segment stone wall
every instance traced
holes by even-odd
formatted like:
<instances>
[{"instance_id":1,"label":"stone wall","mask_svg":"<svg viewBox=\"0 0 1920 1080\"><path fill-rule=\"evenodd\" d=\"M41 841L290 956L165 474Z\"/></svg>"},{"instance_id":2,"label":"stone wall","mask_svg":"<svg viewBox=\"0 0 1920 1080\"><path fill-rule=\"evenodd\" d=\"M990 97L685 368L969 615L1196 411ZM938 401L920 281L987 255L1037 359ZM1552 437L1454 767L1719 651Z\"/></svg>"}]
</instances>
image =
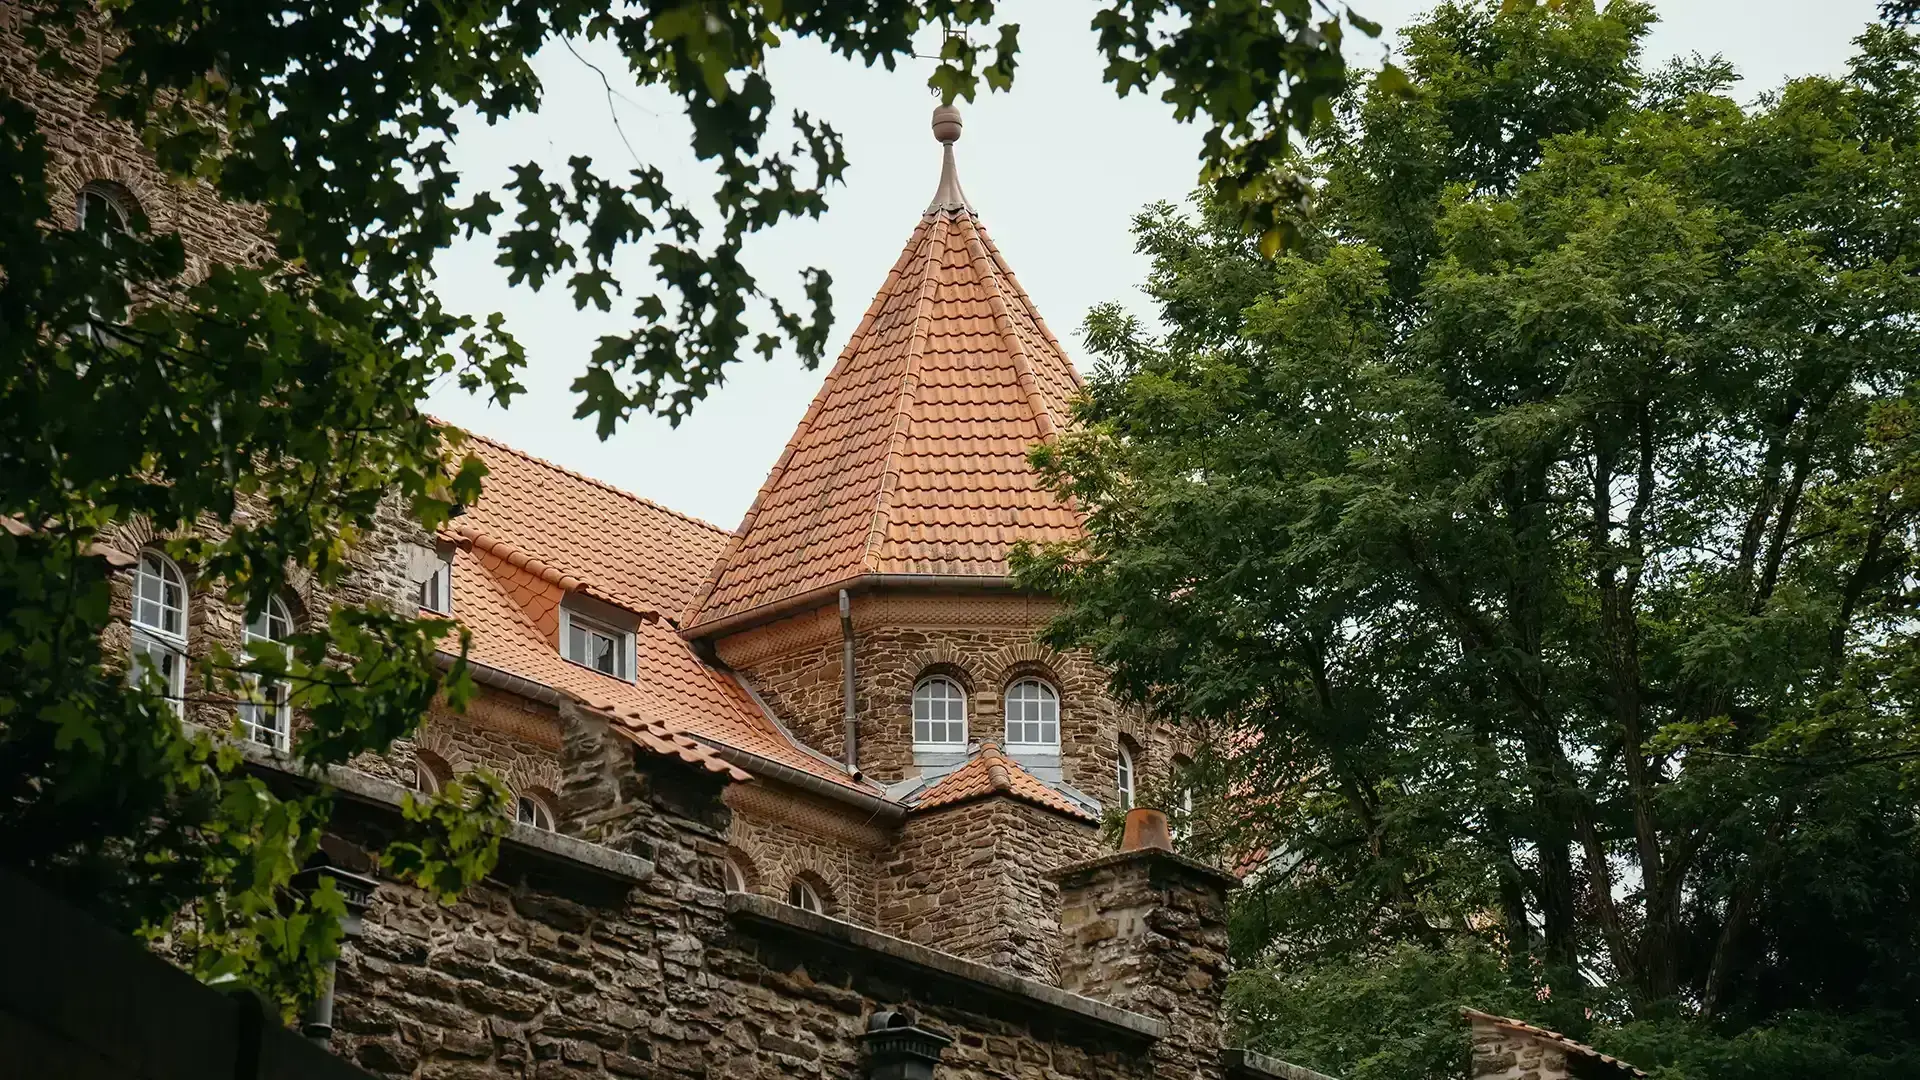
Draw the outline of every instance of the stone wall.
<instances>
[{"instance_id":1,"label":"stone wall","mask_svg":"<svg viewBox=\"0 0 1920 1080\"><path fill-rule=\"evenodd\" d=\"M22 36L27 16L26 4L0 4L0 72L10 93L36 113L39 132L45 137L50 156L50 197L61 227L72 227L77 219L77 197L82 187L94 181L110 185L121 200L131 199L146 217L153 232L179 232L186 250L188 279L202 277L213 262L253 263L271 252L263 213L254 208L226 203L204 182L177 182L164 175L128 125L108 121L92 108L91 78L111 55L112 44L101 34L90 34L84 46L66 53L87 81L82 83L55 77L39 69Z\"/></svg>"},{"instance_id":2,"label":"stone wall","mask_svg":"<svg viewBox=\"0 0 1920 1080\"><path fill-rule=\"evenodd\" d=\"M1475 1080L1631 1080L1647 1074L1631 1065L1561 1035L1508 1018L1463 1008L1462 1013L1470 1024L1472 1050L1470 1076Z\"/></svg>"},{"instance_id":3,"label":"stone wall","mask_svg":"<svg viewBox=\"0 0 1920 1080\"><path fill-rule=\"evenodd\" d=\"M1219 1051L1222 1037L1221 1004L1228 972L1226 891L1236 884L1230 875L1165 851L1150 848L1120 852L1065 868L1055 875L1061 891L1060 986L1165 1021L1171 1034L1156 1047L1158 1076L1171 1080L1208 1080L1222 1075Z\"/></svg>"},{"instance_id":4,"label":"stone wall","mask_svg":"<svg viewBox=\"0 0 1920 1080\"><path fill-rule=\"evenodd\" d=\"M888 855L877 883L880 927L886 933L1049 983L1056 980L1059 896L1049 872L1092 855L1097 843L1093 828L1001 795L911 815Z\"/></svg>"},{"instance_id":5,"label":"stone wall","mask_svg":"<svg viewBox=\"0 0 1920 1080\"><path fill-rule=\"evenodd\" d=\"M1097 1014L1098 1006L998 973L967 974L961 962L911 955L911 948L854 947L831 921L794 916L784 925L731 917L718 877L729 824L719 781L673 762L633 755L631 745L588 718L563 709L569 832L613 844L651 861L652 873L633 882L510 856L492 878L452 907L441 907L404 886L384 882L377 890L364 937L346 948L338 978L333 1049L378 1075L433 1080L492 1078L854 1078L862 1075L860 1036L875 1008L905 1008L923 1025L954 1039L937 1074L945 1080L1090 1077L1130 1080L1156 1076L1158 1054L1143 1018ZM377 843L380 823L342 817L340 827Z\"/></svg>"},{"instance_id":6,"label":"stone wall","mask_svg":"<svg viewBox=\"0 0 1920 1080\"><path fill-rule=\"evenodd\" d=\"M893 839L892 832L839 804L763 781L727 787L723 797L733 813L727 835L729 854L746 874L751 892L783 901L794 880L805 880L821 894L829 915L868 926L877 926L875 882L882 854Z\"/></svg>"},{"instance_id":7,"label":"stone wall","mask_svg":"<svg viewBox=\"0 0 1920 1080\"><path fill-rule=\"evenodd\" d=\"M1034 640L1054 609L1047 600L1008 594L862 594L852 600L856 643L856 699L862 771L887 784L917 774L911 751L911 693L919 678L938 671L955 677L969 694L969 733L976 738L1004 738L1003 694L1009 683L1029 674L1050 681L1061 694L1062 764L1066 783L1106 804L1114 798L1117 739L1122 729L1122 712L1106 694L1104 674L1085 655L1047 650ZM841 631L836 607L825 607L717 640L719 658L742 673L801 739L837 758L843 749L844 717L841 695Z\"/></svg>"}]
</instances>

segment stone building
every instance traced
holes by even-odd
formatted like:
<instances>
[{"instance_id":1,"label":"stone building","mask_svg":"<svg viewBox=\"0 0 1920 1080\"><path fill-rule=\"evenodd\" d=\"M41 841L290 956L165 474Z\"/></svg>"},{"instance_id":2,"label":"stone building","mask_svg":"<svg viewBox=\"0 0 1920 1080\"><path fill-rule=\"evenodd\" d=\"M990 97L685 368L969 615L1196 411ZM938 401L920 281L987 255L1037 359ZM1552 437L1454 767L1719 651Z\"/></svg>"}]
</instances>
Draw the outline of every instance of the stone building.
<instances>
[{"instance_id":1,"label":"stone building","mask_svg":"<svg viewBox=\"0 0 1920 1080\"><path fill-rule=\"evenodd\" d=\"M1470 1029L1472 1045L1471 1077L1475 1080L1632 1080L1649 1075L1638 1068L1559 1033L1514 1019L1467 1008L1460 1010Z\"/></svg>"},{"instance_id":2,"label":"stone building","mask_svg":"<svg viewBox=\"0 0 1920 1080\"><path fill-rule=\"evenodd\" d=\"M437 709L394 754L326 777L342 796L325 853L331 869L365 874L406 793L487 767L516 791L516 816L494 876L449 908L398 882L377 880L339 964L329 1046L377 1075L415 1077L859 1077L1203 1077L1292 1075L1279 1063L1221 1047L1228 875L1151 842L1104 852L1096 825L1177 763L1175 739L1113 702L1089 659L1038 645L1049 602L1012 586L1006 560L1015 543L1071 538L1080 520L1039 485L1025 453L1064 426L1079 377L964 196L954 163L959 114L942 108L933 125L943 160L933 199L739 527L731 533L485 439L471 445L489 468L484 497L435 537L394 513L354 552L357 573L331 593L300 582L252 624L129 521L113 539L118 575L113 643L173 678L206 650L279 634L340 604L414 605L450 614L470 630L478 696L462 714ZM13 6L0 10L4 89L35 111L55 159L55 206L71 217L99 212L182 234L192 273L264 251L261 215L159 174L133 135L90 110L90 92L35 71ZM186 719L239 731L261 772L288 786L312 782L279 766L301 720L273 697L241 708L209 702L182 707Z\"/></svg>"}]
</instances>

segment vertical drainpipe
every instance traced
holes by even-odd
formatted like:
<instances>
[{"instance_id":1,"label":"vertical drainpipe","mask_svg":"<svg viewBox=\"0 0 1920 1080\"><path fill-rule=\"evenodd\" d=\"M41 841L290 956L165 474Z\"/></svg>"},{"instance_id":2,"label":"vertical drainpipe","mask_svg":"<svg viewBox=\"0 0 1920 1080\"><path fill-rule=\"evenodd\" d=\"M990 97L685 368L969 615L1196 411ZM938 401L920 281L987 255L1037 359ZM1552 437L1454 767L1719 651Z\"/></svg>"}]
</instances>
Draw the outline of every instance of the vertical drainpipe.
<instances>
[{"instance_id":1,"label":"vertical drainpipe","mask_svg":"<svg viewBox=\"0 0 1920 1080\"><path fill-rule=\"evenodd\" d=\"M851 613L850 596L843 588L838 594L839 610L843 639L843 673L844 747L845 765L850 773L858 773L857 721L855 703L855 643Z\"/></svg>"}]
</instances>

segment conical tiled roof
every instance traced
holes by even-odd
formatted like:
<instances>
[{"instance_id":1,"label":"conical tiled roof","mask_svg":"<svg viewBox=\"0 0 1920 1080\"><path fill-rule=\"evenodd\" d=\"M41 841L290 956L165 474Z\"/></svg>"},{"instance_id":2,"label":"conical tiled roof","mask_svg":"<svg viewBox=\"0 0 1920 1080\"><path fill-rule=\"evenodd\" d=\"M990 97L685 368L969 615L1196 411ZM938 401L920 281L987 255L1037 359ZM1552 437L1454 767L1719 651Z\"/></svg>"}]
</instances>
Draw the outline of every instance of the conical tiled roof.
<instances>
[{"instance_id":1,"label":"conical tiled roof","mask_svg":"<svg viewBox=\"0 0 1920 1080\"><path fill-rule=\"evenodd\" d=\"M958 115L941 109L935 124L946 158L939 190L764 484L684 622L694 634L704 625L875 575L1005 577L1009 552L1018 541L1049 542L1077 536L1080 517L1043 488L1026 461L1030 448L1062 428L1081 379L962 194L951 162Z\"/></svg>"}]
</instances>

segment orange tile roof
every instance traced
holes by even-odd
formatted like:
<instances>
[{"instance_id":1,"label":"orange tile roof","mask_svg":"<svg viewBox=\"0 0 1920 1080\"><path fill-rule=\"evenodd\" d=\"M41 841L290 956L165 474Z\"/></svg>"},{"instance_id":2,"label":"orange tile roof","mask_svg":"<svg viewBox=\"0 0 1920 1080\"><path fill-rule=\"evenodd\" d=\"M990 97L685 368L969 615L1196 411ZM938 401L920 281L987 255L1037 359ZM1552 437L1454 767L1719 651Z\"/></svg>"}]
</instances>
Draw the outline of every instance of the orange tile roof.
<instances>
[{"instance_id":1,"label":"orange tile roof","mask_svg":"<svg viewBox=\"0 0 1920 1080\"><path fill-rule=\"evenodd\" d=\"M454 617L472 632L472 660L563 693L620 718L636 741L652 748L656 739L683 756L688 747L727 747L750 753L872 795L881 791L795 742L730 674L704 663L665 619L642 619L636 630L636 679L624 680L564 660L558 652L557 609L566 592L579 590L634 612L677 612L687 604L726 539L722 530L486 439L472 437L468 445L488 466L481 499L448 530L463 541L454 554Z\"/></svg>"},{"instance_id":2,"label":"orange tile roof","mask_svg":"<svg viewBox=\"0 0 1920 1080\"><path fill-rule=\"evenodd\" d=\"M676 618L699 590L727 542L729 534L717 526L677 512L484 437L469 434L466 446L488 467L481 498L452 523L452 532L482 534L541 561L547 569L584 583L590 593L633 612L657 611Z\"/></svg>"},{"instance_id":3,"label":"orange tile roof","mask_svg":"<svg viewBox=\"0 0 1920 1080\"><path fill-rule=\"evenodd\" d=\"M1535 1026L1519 1020L1462 1007L1461 1014L1470 1021L1478 1021L1522 1032L1556 1044L1569 1051L1598 1060L1630 1075L1643 1078L1649 1076L1646 1072L1630 1064L1562 1034Z\"/></svg>"},{"instance_id":4,"label":"orange tile roof","mask_svg":"<svg viewBox=\"0 0 1920 1080\"><path fill-rule=\"evenodd\" d=\"M987 741L970 760L938 781L915 800L912 809L916 812L952 805L997 794L1005 795L1085 821L1097 821L1095 817L1077 803L1029 772L1014 759L1003 754L996 744Z\"/></svg>"},{"instance_id":5,"label":"orange tile roof","mask_svg":"<svg viewBox=\"0 0 1920 1080\"><path fill-rule=\"evenodd\" d=\"M960 199L948 201L943 193L924 215L768 477L684 625L694 627L869 574L1004 576L1014 543L1058 541L1078 536L1082 519L1044 488L1026 460L1029 449L1064 426L1081 379L971 209Z\"/></svg>"}]
</instances>

